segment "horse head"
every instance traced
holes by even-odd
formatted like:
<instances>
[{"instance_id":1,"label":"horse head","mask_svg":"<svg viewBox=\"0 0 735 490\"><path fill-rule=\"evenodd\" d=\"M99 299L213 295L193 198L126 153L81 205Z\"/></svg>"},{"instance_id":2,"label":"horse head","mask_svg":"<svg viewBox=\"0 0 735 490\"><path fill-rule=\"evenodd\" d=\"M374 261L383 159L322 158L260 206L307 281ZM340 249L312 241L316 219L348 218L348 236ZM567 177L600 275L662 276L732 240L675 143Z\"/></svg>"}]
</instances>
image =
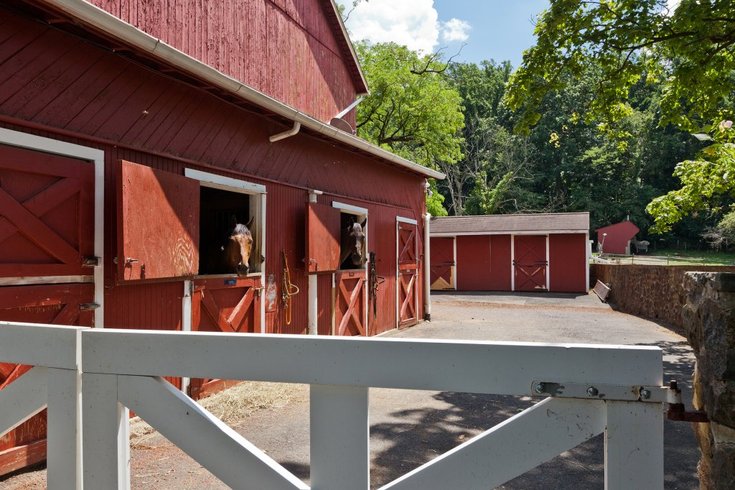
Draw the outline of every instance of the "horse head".
<instances>
[{"instance_id":1,"label":"horse head","mask_svg":"<svg viewBox=\"0 0 735 490\"><path fill-rule=\"evenodd\" d=\"M362 266L365 261L363 251L365 236L362 224L356 221L349 225L346 231L346 235L348 237L346 250L342 252L347 255L345 259L349 258L350 263L355 266Z\"/></svg>"},{"instance_id":2,"label":"horse head","mask_svg":"<svg viewBox=\"0 0 735 490\"><path fill-rule=\"evenodd\" d=\"M224 256L224 260L228 270L233 271L242 276L249 272L249 261L252 251L253 241L253 237L249 228L253 222L253 218L246 225L235 223L223 248Z\"/></svg>"}]
</instances>

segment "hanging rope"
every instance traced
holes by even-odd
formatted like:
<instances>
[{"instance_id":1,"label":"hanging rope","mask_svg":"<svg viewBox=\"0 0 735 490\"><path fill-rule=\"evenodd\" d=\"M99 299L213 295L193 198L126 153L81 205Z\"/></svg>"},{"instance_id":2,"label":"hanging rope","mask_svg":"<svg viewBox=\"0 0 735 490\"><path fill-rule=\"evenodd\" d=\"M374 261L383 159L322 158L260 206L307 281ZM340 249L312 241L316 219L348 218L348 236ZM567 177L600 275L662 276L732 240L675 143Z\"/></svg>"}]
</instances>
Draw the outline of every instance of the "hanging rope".
<instances>
[{"instance_id":1,"label":"hanging rope","mask_svg":"<svg viewBox=\"0 0 735 490\"><path fill-rule=\"evenodd\" d=\"M282 251L282 261L283 265L282 278L282 299L284 310L285 321L286 325L290 325L292 320L291 298L300 292L299 288L291 282L290 271L285 251Z\"/></svg>"}]
</instances>

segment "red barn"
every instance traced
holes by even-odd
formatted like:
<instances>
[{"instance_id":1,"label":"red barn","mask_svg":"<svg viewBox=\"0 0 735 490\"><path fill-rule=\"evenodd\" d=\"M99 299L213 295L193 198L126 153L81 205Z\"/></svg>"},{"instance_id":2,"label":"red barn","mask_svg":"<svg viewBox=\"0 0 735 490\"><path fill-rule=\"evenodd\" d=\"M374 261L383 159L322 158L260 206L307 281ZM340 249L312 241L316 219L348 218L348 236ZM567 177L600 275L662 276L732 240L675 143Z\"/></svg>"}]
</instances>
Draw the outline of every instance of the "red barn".
<instances>
[{"instance_id":1,"label":"red barn","mask_svg":"<svg viewBox=\"0 0 735 490\"><path fill-rule=\"evenodd\" d=\"M589 272L589 212L574 213L489 215L433 218L431 222L430 264L432 289L453 289L461 291L524 291L587 292Z\"/></svg>"},{"instance_id":2,"label":"red barn","mask_svg":"<svg viewBox=\"0 0 735 490\"><path fill-rule=\"evenodd\" d=\"M233 0L228 2L125 0L7 0L0 9L0 320L123 328L341 335L371 335L418 322L424 315L425 178L444 176L390 153L328 123L336 117L354 126L354 100L368 89L334 2L327 0ZM35 418L0 440L0 475L44 458L44 420ZM230 217L252 224L254 242L249 275L240 276L211 264ZM353 222L362 222L366 236L359 267L340 265L341 237ZM218 385L217 380L171 380L195 396ZM0 363L0 389L24 373L25 367Z\"/></svg>"},{"instance_id":3,"label":"red barn","mask_svg":"<svg viewBox=\"0 0 735 490\"><path fill-rule=\"evenodd\" d=\"M597 231L598 252L610 254L622 254L629 255L631 251L630 248L630 242L640 230L635 224L628 220L617 223L600 228Z\"/></svg>"}]
</instances>

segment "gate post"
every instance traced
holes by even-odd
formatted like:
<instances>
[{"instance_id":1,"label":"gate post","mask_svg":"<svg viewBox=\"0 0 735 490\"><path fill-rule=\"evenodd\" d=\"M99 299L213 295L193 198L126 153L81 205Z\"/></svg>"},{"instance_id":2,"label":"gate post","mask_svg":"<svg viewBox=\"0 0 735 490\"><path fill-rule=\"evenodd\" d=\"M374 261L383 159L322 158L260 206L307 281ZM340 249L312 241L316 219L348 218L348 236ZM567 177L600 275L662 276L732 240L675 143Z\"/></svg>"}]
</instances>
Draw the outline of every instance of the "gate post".
<instances>
[{"instance_id":1,"label":"gate post","mask_svg":"<svg viewBox=\"0 0 735 490\"><path fill-rule=\"evenodd\" d=\"M369 449L368 388L362 387L311 385L310 392L311 401L310 405L311 471L312 489L317 490L339 489L346 490L367 490L369 486Z\"/></svg>"},{"instance_id":2,"label":"gate post","mask_svg":"<svg viewBox=\"0 0 735 490\"><path fill-rule=\"evenodd\" d=\"M86 374L82 374L83 391L83 455L84 459L83 472L84 487L90 489L107 489L130 490L129 414L129 410L118 402L118 380L116 375Z\"/></svg>"},{"instance_id":3,"label":"gate post","mask_svg":"<svg viewBox=\"0 0 735 490\"><path fill-rule=\"evenodd\" d=\"M663 489L663 408L661 404L636 402L608 401L606 405L607 411L607 427L605 433L605 490L646 490Z\"/></svg>"}]
</instances>

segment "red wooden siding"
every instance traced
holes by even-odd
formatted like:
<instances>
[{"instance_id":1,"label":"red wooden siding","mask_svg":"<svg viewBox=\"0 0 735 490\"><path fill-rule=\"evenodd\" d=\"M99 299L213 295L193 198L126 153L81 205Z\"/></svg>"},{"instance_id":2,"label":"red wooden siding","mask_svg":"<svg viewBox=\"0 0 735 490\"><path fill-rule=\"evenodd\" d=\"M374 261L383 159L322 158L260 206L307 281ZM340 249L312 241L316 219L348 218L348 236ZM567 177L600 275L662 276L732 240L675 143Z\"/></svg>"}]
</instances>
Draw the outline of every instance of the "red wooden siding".
<instances>
[{"instance_id":1,"label":"red wooden siding","mask_svg":"<svg viewBox=\"0 0 735 490\"><path fill-rule=\"evenodd\" d=\"M511 255L511 239L510 235L491 235L491 270L489 285L491 290L503 291L507 291L511 290L511 276L512 272Z\"/></svg>"},{"instance_id":2,"label":"red wooden siding","mask_svg":"<svg viewBox=\"0 0 735 490\"><path fill-rule=\"evenodd\" d=\"M457 236L457 289L466 291L477 290L491 290L491 242L489 236Z\"/></svg>"},{"instance_id":3,"label":"red wooden siding","mask_svg":"<svg viewBox=\"0 0 735 490\"><path fill-rule=\"evenodd\" d=\"M127 160L183 176L185 167L197 168L267 186L266 275L273 274L278 290L277 308L266 315L266 331L277 333L304 333L307 325L307 279L304 262L307 188L325 191L319 202L330 205L333 199L369 209L369 251L376 251L378 274L386 279L380 287L378 317L368 325L372 335L395 327L395 217L399 215L419 219L419 239L423 228L420 220L424 204L423 178L306 133L271 145L268 136L285 128L269 118L237 107L201 90L161 75L49 26L27 20L0 8L0 125L101 149L105 151L105 323L107 327L181 329L182 280L152 284L121 285L112 261L117 255L117 161ZM293 282L302 291L292 298L293 321L286 326L280 297L282 272L281 250L287 253ZM319 332L331 332L331 274L319 278ZM419 299L420 317L423 310L422 295Z\"/></svg>"},{"instance_id":4,"label":"red wooden siding","mask_svg":"<svg viewBox=\"0 0 735 490\"><path fill-rule=\"evenodd\" d=\"M549 256L550 290L554 292L588 292L588 283L586 261L586 253L587 247L585 234L560 234L558 235L550 235Z\"/></svg>"},{"instance_id":5,"label":"red wooden siding","mask_svg":"<svg viewBox=\"0 0 735 490\"><path fill-rule=\"evenodd\" d=\"M309 203L307 221L307 255L306 260L307 268L310 273L323 272L334 272L339 268L340 250L340 214L339 210L328 205L316 203Z\"/></svg>"},{"instance_id":6,"label":"red wooden siding","mask_svg":"<svg viewBox=\"0 0 735 490\"><path fill-rule=\"evenodd\" d=\"M173 2L142 0L91 0L96 5L166 43L238 80L323 121L328 121L355 99L357 90L347 65L350 55L340 44L324 10L332 7L322 0L222 0L206 2L199 0L180 0Z\"/></svg>"}]
</instances>

